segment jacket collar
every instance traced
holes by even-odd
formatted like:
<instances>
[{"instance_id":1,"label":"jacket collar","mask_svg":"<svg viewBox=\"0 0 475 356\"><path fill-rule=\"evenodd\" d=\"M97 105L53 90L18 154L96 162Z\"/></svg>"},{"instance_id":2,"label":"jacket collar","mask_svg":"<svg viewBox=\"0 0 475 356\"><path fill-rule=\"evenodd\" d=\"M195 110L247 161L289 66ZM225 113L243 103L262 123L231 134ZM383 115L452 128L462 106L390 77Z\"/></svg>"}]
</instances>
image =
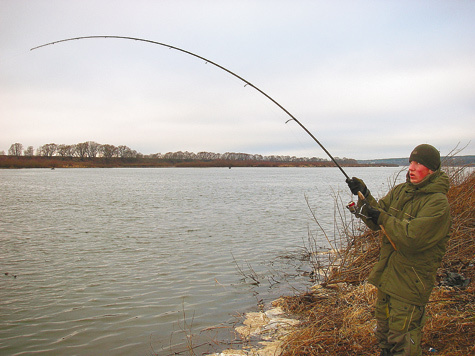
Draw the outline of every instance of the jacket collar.
<instances>
[{"instance_id":1,"label":"jacket collar","mask_svg":"<svg viewBox=\"0 0 475 356\"><path fill-rule=\"evenodd\" d=\"M409 175L408 171L406 183L408 187L408 191L418 191L425 192L429 193L440 192L445 194L448 190L449 186L449 178L444 172L439 169L433 173L427 176L420 182L416 184L410 182Z\"/></svg>"}]
</instances>

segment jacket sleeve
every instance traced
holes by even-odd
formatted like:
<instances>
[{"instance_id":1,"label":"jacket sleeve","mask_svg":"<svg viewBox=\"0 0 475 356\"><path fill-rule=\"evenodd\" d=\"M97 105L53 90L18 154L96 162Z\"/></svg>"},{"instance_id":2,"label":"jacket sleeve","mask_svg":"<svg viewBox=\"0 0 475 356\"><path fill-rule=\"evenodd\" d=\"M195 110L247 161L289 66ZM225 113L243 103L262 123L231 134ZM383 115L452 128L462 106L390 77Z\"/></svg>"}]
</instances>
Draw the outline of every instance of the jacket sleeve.
<instances>
[{"instance_id":1,"label":"jacket sleeve","mask_svg":"<svg viewBox=\"0 0 475 356\"><path fill-rule=\"evenodd\" d=\"M432 248L442 239L447 235L450 229L450 208L445 194L431 194L425 202L420 207L411 220L400 219L387 213L381 213L380 217L378 222L382 224L398 249L409 254L423 251ZM384 199L380 204L384 205Z\"/></svg>"}]
</instances>

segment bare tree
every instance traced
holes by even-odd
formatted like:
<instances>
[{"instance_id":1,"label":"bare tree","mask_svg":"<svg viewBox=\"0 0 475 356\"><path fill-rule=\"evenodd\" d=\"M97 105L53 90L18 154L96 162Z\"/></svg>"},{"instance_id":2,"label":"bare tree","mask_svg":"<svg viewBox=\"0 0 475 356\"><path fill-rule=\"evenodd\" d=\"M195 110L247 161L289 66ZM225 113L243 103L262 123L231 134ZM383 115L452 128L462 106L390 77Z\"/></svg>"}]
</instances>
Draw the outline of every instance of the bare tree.
<instances>
[{"instance_id":1,"label":"bare tree","mask_svg":"<svg viewBox=\"0 0 475 356\"><path fill-rule=\"evenodd\" d=\"M133 150L128 147L124 145L122 145L117 147L118 155L121 158L136 158L137 156L137 151Z\"/></svg>"},{"instance_id":2,"label":"bare tree","mask_svg":"<svg viewBox=\"0 0 475 356\"><path fill-rule=\"evenodd\" d=\"M184 154L184 159L189 160L195 160L196 158L196 154L192 152L185 151L183 154Z\"/></svg>"},{"instance_id":3,"label":"bare tree","mask_svg":"<svg viewBox=\"0 0 475 356\"><path fill-rule=\"evenodd\" d=\"M88 141L87 154L88 157L90 158L94 158L98 155L100 147L100 144L96 142L92 141Z\"/></svg>"},{"instance_id":4,"label":"bare tree","mask_svg":"<svg viewBox=\"0 0 475 356\"><path fill-rule=\"evenodd\" d=\"M8 153L9 155L14 156L20 156L22 155L23 145L20 143L15 143L11 145L9 150Z\"/></svg>"},{"instance_id":5,"label":"bare tree","mask_svg":"<svg viewBox=\"0 0 475 356\"><path fill-rule=\"evenodd\" d=\"M123 145L121 145L117 147L117 153L118 157L123 158L125 154L126 151L129 150L130 150L127 146Z\"/></svg>"},{"instance_id":6,"label":"bare tree","mask_svg":"<svg viewBox=\"0 0 475 356\"><path fill-rule=\"evenodd\" d=\"M75 154L82 160L87 157L88 147L89 143L87 142L82 142L84 143L80 143L76 144Z\"/></svg>"},{"instance_id":7,"label":"bare tree","mask_svg":"<svg viewBox=\"0 0 475 356\"><path fill-rule=\"evenodd\" d=\"M196 159L201 160L213 160L220 159L221 157L221 155L215 153L209 152L200 152L196 155Z\"/></svg>"},{"instance_id":8,"label":"bare tree","mask_svg":"<svg viewBox=\"0 0 475 356\"><path fill-rule=\"evenodd\" d=\"M116 155L118 150L116 146L108 144L106 144L100 146L100 151L103 157L107 159L110 159Z\"/></svg>"},{"instance_id":9,"label":"bare tree","mask_svg":"<svg viewBox=\"0 0 475 356\"><path fill-rule=\"evenodd\" d=\"M57 153L62 157L72 157L74 153L75 147L75 145L71 145L60 144L57 148Z\"/></svg>"},{"instance_id":10,"label":"bare tree","mask_svg":"<svg viewBox=\"0 0 475 356\"><path fill-rule=\"evenodd\" d=\"M155 159L163 159L163 155L160 153L156 153L154 154L150 154L149 157Z\"/></svg>"},{"instance_id":11,"label":"bare tree","mask_svg":"<svg viewBox=\"0 0 475 356\"><path fill-rule=\"evenodd\" d=\"M56 144L52 143L48 144L46 144L42 146L38 149L39 155L47 157L51 157L54 156L57 151L58 146Z\"/></svg>"},{"instance_id":12,"label":"bare tree","mask_svg":"<svg viewBox=\"0 0 475 356\"><path fill-rule=\"evenodd\" d=\"M24 156L31 157L34 155L34 147L32 146L28 146L28 147L24 152Z\"/></svg>"},{"instance_id":13,"label":"bare tree","mask_svg":"<svg viewBox=\"0 0 475 356\"><path fill-rule=\"evenodd\" d=\"M126 153L125 158L137 158L139 155L139 153L135 150L129 149Z\"/></svg>"}]
</instances>

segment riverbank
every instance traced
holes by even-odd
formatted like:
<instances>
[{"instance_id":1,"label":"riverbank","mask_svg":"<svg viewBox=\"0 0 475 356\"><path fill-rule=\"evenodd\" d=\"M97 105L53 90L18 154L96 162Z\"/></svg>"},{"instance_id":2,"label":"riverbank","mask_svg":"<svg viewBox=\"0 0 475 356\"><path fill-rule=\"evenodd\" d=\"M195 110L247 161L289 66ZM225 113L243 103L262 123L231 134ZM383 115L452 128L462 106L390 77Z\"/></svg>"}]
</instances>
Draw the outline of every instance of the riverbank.
<instances>
[{"instance_id":1,"label":"riverbank","mask_svg":"<svg viewBox=\"0 0 475 356\"><path fill-rule=\"evenodd\" d=\"M239 333L244 340L253 335L262 338L256 347L238 350L229 349L215 355L289 356L328 355L354 355L364 356L375 355L379 352L373 334L375 325L374 314L374 306L376 298L376 288L366 282L368 274L378 257L380 236L377 232L365 230L356 235L348 236L349 244L341 249L339 255L328 259L332 262L323 269L316 271L322 278L319 284L306 293L294 296L282 297L273 303L273 307L280 312L278 318L291 320L281 324L270 318L267 313L273 315L275 309L257 314L248 314L243 326L248 326L249 335ZM422 343L424 355L464 355L475 354L475 320L474 316L475 304L475 258L475 173L468 174L460 170L450 172L451 188L447 195L450 203L453 220L452 235L447 247L447 251L437 275L437 283L426 309L428 320L425 326ZM276 325L277 331L269 332L271 325Z\"/></svg>"},{"instance_id":2,"label":"riverbank","mask_svg":"<svg viewBox=\"0 0 475 356\"><path fill-rule=\"evenodd\" d=\"M285 161L242 159L212 159L208 160L186 159L145 158L105 158L97 157L81 159L74 157L12 156L5 156L0 156L0 168L12 169L25 168L134 168L155 168L178 167L196 168L217 167L233 168L234 167L337 167L333 162L325 160L316 161L308 160L289 160ZM345 161L338 161L342 167L395 167L398 165L381 163L369 164L359 164L354 161L349 162Z\"/></svg>"}]
</instances>

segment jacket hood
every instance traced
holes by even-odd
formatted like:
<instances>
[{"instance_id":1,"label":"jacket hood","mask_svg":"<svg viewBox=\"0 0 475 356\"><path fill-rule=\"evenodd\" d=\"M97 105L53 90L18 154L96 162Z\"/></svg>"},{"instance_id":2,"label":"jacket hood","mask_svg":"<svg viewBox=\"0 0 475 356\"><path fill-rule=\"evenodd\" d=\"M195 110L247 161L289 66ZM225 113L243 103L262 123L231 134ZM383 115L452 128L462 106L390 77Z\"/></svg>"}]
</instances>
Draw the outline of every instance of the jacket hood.
<instances>
[{"instance_id":1,"label":"jacket hood","mask_svg":"<svg viewBox=\"0 0 475 356\"><path fill-rule=\"evenodd\" d=\"M407 176L407 185L416 191L427 193L441 193L446 194L448 191L450 186L449 182L449 178L447 174L439 169L433 173L427 176L419 183L415 184L411 183L409 177L409 173Z\"/></svg>"}]
</instances>

